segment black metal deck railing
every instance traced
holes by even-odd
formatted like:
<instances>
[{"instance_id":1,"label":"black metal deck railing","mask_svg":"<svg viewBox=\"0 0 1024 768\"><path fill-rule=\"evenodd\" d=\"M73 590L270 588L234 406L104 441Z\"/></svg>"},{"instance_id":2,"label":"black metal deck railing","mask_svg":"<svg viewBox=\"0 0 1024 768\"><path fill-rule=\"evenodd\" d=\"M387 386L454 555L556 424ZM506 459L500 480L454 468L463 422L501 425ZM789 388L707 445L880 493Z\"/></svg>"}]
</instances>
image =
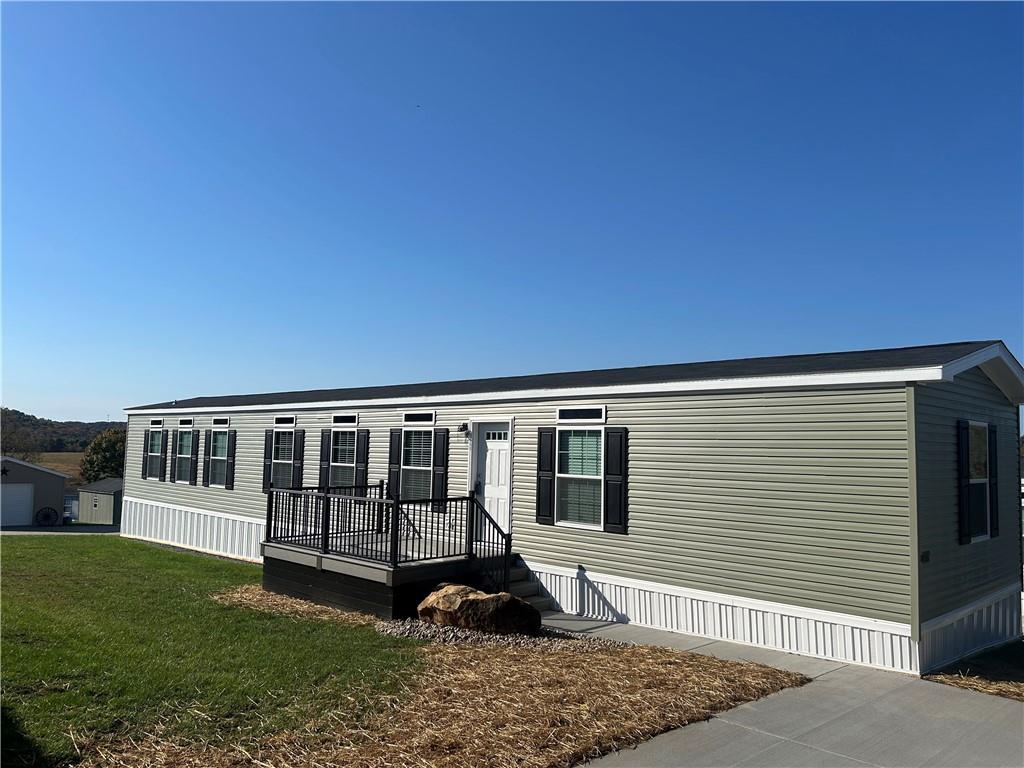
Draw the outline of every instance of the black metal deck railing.
<instances>
[{"instance_id":1,"label":"black metal deck railing","mask_svg":"<svg viewBox=\"0 0 1024 768\"><path fill-rule=\"evenodd\" d=\"M316 550L322 553L373 561L395 568L444 559L466 558L475 559L480 570L497 589L507 590L511 565L511 535L504 532L474 495L422 500L396 500L388 497L387 488L383 481L373 485L320 488L270 488L267 502L266 541Z\"/></svg>"}]
</instances>

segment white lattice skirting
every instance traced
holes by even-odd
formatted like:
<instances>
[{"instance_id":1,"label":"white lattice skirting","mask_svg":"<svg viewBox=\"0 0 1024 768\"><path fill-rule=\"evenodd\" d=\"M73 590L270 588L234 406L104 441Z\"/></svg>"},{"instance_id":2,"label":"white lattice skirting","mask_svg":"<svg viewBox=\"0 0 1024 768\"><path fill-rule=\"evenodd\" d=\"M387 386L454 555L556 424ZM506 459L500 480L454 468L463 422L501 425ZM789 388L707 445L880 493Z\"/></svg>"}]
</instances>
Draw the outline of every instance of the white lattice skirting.
<instances>
[{"instance_id":1,"label":"white lattice skirting","mask_svg":"<svg viewBox=\"0 0 1024 768\"><path fill-rule=\"evenodd\" d=\"M527 562L535 577L563 611L600 619L627 622L649 627L911 673L918 672L917 642L912 641L910 625L695 590L531 562Z\"/></svg>"},{"instance_id":2,"label":"white lattice skirting","mask_svg":"<svg viewBox=\"0 0 1024 768\"><path fill-rule=\"evenodd\" d=\"M1020 582L1016 581L969 604L923 623L921 627L920 654L922 672L929 672L959 659L987 648L1005 643L1021 636L1022 622L1022 602Z\"/></svg>"},{"instance_id":3,"label":"white lattice skirting","mask_svg":"<svg viewBox=\"0 0 1024 768\"><path fill-rule=\"evenodd\" d=\"M265 525L261 519L147 501L126 496L123 501L121 536L168 544L204 552L261 563L260 545L263 541Z\"/></svg>"},{"instance_id":4,"label":"white lattice skirting","mask_svg":"<svg viewBox=\"0 0 1024 768\"><path fill-rule=\"evenodd\" d=\"M988 647L1001 644L1021 636L1021 583L1015 582L965 606L922 624L920 642L912 639L910 625L660 584L528 561L528 567L561 611L605 620L634 623L638 625L909 673L927 672Z\"/></svg>"}]
</instances>

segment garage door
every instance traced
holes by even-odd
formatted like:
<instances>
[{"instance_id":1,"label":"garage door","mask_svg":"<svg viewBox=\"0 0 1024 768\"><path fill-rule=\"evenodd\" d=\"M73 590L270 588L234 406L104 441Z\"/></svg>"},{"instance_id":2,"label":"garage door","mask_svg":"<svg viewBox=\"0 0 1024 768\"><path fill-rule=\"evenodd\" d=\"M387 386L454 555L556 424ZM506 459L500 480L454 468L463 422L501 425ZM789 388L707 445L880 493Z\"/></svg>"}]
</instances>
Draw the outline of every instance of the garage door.
<instances>
[{"instance_id":1,"label":"garage door","mask_svg":"<svg viewBox=\"0 0 1024 768\"><path fill-rule=\"evenodd\" d=\"M2 488L2 497L0 497L0 525L4 526L25 525L32 525L33 519L34 485L27 483L13 484L3 483Z\"/></svg>"}]
</instances>

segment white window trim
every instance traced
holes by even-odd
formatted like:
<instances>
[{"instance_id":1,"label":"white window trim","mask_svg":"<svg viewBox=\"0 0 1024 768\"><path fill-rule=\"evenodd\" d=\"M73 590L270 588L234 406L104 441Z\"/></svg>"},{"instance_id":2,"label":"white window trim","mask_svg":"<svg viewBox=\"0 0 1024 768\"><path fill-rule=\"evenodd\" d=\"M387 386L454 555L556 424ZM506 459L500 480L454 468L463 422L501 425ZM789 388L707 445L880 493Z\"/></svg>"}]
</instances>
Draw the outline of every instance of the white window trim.
<instances>
[{"instance_id":1,"label":"white window trim","mask_svg":"<svg viewBox=\"0 0 1024 768\"><path fill-rule=\"evenodd\" d=\"M290 471L293 467L295 447L295 434L296 428L293 421L292 426L275 426L273 430L275 434L275 438L272 442L271 447L271 482L273 477L274 464L280 463L289 465ZM276 442L276 432L290 432L292 436L291 440L292 444L292 448L291 452L292 456L292 460L279 460L274 458L274 450Z\"/></svg>"},{"instance_id":2,"label":"white window trim","mask_svg":"<svg viewBox=\"0 0 1024 768\"><path fill-rule=\"evenodd\" d=\"M359 423L359 416L358 412L346 412L344 413L333 413L331 419L332 425L338 428L355 428ZM354 417L354 420L350 422L336 423L335 419L342 416L347 417Z\"/></svg>"},{"instance_id":3,"label":"white window trim","mask_svg":"<svg viewBox=\"0 0 1024 768\"><path fill-rule=\"evenodd\" d=\"M213 417L211 421L211 427L215 429L227 429L230 425L230 417ZM223 421L223 423L218 423L219 421Z\"/></svg>"},{"instance_id":4,"label":"white window trim","mask_svg":"<svg viewBox=\"0 0 1024 768\"><path fill-rule=\"evenodd\" d=\"M210 444L209 448L210 464L210 473L212 474L213 461L223 461L225 465L225 483L219 484L208 482L207 487L226 489L227 465L227 453L228 449L227 442L227 437L229 430L226 428L217 427L210 430ZM213 452L214 436L218 433L225 433L225 442L226 452L224 457L214 457Z\"/></svg>"},{"instance_id":5,"label":"white window trim","mask_svg":"<svg viewBox=\"0 0 1024 768\"><path fill-rule=\"evenodd\" d=\"M403 426L425 428L433 428L436 424L436 411L432 410L427 411L415 411L403 412ZM410 415L422 415L425 414L430 414L430 421L415 421L409 422L407 420Z\"/></svg>"},{"instance_id":6,"label":"white window trim","mask_svg":"<svg viewBox=\"0 0 1024 768\"><path fill-rule=\"evenodd\" d=\"M188 427L190 428L194 426L194 419L190 417L188 418L178 418L178 427Z\"/></svg>"},{"instance_id":7,"label":"white window trim","mask_svg":"<svg viewBox=\"0 0 1024 768\"><path fill-rule=\"evenodd\" d=\"M984 519L985 519L985 533L971 537L970 543L977 543L991 539L991 505L990 492L991 460L989 453L989 424L985 422L968 421L969 427L984 427L985 431L986 461L986 477L982 479L975 479L970 477L971 471L969 459L967 468L969 485L984 484L986 503ZM970 456L970 444L967 451ZM968 439L970 441L970 431Z\"/></svg>"},{"instance_id":8,"label":"white window trim","mask_svg":"<svg viewBox=\"0 0 1024 768\"><path fill-rule=\"evenodd\" d=\"M331 433L329 452L329 465L328 484L330 487L330 480L331 468L336 466L341 467L351 467L353 470L353 486L355 483L355 467L357 462L358 444L358 438L357 431L352 424L351 426L332 428ZM342 432L350 432L353 436L353 460L351 464L333 461L333 452L334 434Z\"/></svg>"},{"instance_id":9,"label":"white window trim","mask_svg":"<svg viewBox=\"0 0 1024 768\"><path fill-rule=\"evenodd\" d=\"M556 424L577 424L584 425L588 424L593 425L606 423L606 406L602 405L598 406L592 405L573 405L556 407ZM601 413L600 418L586 418L582 419L566 418L562 418L561 414L563 410L569 410L572 409L599 409Z\"/></svg>"},{"instance_id":10,"label":"white window trim","mask_svg":"<svg viewBox=\"0 0 1024 768\"><path fill-rule=\"evenodd\" d=\"M181 482L182 478L178 474L178 461L181 457L189 459L189 472L191 472L192 446L190 445L189 453L185 454L181 453L182 442L181 433L188 433L190 441L193 439L193 429L189 428L187 429L177 429L178 435L175 455L172 457L175 464L175 475L174 482ZM183 479L187 483L191 480L190 476ZM181 421L185 420L179 420L179 426Z\"/></svg>"},{"instance_id":11,"label":"white window trim","mask_svg":"<svg viewBox=\"0 0 1024 768\"><path fill-rule=\"evenodd\" d=\"M402 490L401 485L404 475L404 471L408 469L421 471L426 469L429 474L429 483L428 498L432 498L433 494L433 462L434 432L433 426L415 426L403 427L402 434L400 467L399 480L400 486L398 490L398 498L402 499ZM404 437L407 432L428 432L430 436L429 442L430 450L430 456L427 467L417 466L407 466L404 462L404 448L405 442Z\"/></svg>"},{"instance_id":12,"label":"white window trim","mask_svg":"<svg viewBox=\"0 0 1024 768\"><path fill-rule=\"evenodd\" d=\"M156 427L158 429L163 427L163 419L150 419L149 423L149 427L152 428Z\"/></svg>"},{"instance_id":13,"label":"white window trim","mask_svg":"<svg viewBox=\"0 0 1024 768\"><path fill-rule=\"evenodd\" d=\"M553 513L554 525L563 527L581 529L593 531L603 531L605 520L604 475L605 427L590 422L590 426L581 425L577 426L556 426L556 436L554 450L554 477L555 481ZM560 478L573 479L598 480L600 484L600 522L596 524L589 524L566 521L559 521L558 516L558 485ZM597 475L561 474L558 469L560 433L566 431L598 431L601 435L601 443L599 453L599 470Z\"/></svg>"},{"instance_id":14,"label":"white window trim","mask_svg":"<svg viewBox=\"0 0 1024 768\"><path fill-rule=\"evenodd\" d=\"M147 475L146 479L154 479L159 481L160 477L160 473L154 474L156 475L149 474L149 457L154 456L163 456L163 440L162 429L150 429L149 441L152 441L153 434L159 435L158 445L158 449L155 453L151 451L151 444L147 443L146 447L147 465Z\"/></svg>"},{"instance_id":15,"label":"white window trim","mask_svg":"<svg viewBox=\"0 0 1024 768\"><path fill-rule=\"evenodd\" d=\"M283 430L294 429L296 426L296 415L276 415L274 418L274 428ZM289 421L279 421L280 420L291 420Z\"/></svg>"}]
</instances>

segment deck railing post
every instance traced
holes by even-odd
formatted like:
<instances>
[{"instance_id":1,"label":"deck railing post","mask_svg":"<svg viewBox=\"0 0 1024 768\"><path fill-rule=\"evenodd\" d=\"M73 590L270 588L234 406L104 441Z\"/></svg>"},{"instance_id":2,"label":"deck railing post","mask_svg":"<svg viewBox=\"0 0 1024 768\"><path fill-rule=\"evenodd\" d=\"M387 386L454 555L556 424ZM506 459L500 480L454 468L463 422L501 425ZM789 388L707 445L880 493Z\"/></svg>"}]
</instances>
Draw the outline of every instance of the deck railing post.
<instances>
[{"instance_id":1,"label":"deck railing post","mask_svg":"<svg viewBox=\"0 0 1024 768\"><path fill-rule=\"evenodd\" d=\"M265 541L271 541L274 518L274 490L272 484L268 489L267 498L266 521Z\"/></svg>"},{"instance_id":2,"label":"deck railing post","mask_svg":"<svg viewBox=\"0 0 1024 768\"><path fill-rule=\"evenodd\" d=\"M390 563L392 568L397 568L399 559L399 503L397 499L391 500L390 541Z\"/></svg>"},{"instance_id":3,"label":"deck railing post","mask_svg":"<svg viewBox=\"0 0 1024 768\"><path fill-rule=\"evenodd\" d=\"M329 506L330 500L328 494L319 495L322 519L322 527L321 550L322 554L327 554L329 550L330 524Z\"/></svg>"},{"instance_id":4,"label":"deck railing post","mask_svg":"<svg viewBox=\"0 0 1024 768\"><path fill-rule=\"evenodd\" d=\"M504 534L504 546L503 569L501 591L508 591L510 578L511 556L511 534Z\"/></svg>"},{"instance_id":5,"label":"deck railing post","mask_svg":"<svg viewBox=\"0 0 1024 768\"><path fill-rule=\"evenodd\" d=\"M471 559L474 555L475 525L477 514L475 490L469 490L469 500L467 504L466 529L466 550L467 554Z\"/></svg>"}]
</instances>

